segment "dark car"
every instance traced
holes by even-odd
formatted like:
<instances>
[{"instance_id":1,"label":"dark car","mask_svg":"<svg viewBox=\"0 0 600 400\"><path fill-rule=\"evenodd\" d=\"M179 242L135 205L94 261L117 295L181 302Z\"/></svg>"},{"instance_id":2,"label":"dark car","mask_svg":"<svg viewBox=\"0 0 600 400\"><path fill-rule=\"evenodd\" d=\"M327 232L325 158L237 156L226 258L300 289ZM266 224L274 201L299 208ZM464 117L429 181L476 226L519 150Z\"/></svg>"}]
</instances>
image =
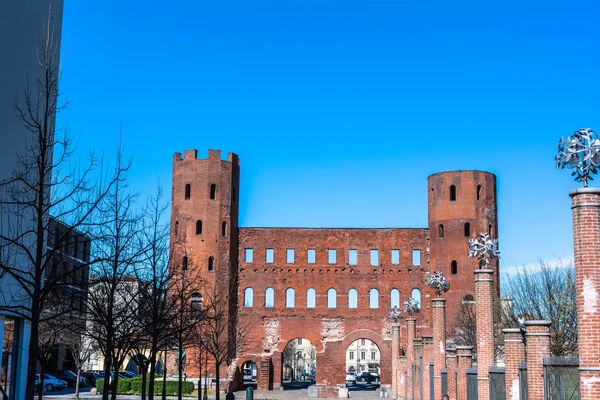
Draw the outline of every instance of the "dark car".
<instances>
[{"instance_id":1,"label":"dark car","mask_svg":"<svg viewBox=\"0 0 600 400\"><path fill-rule=\"evenodd\" d=\"M92 386L95 387L96 385L96 381L97 379L101 379L101 377L98 373L92 372L84 372L83 371L82 376L86 378L87 382Z\"/></svg>"},{"instance_id":2,"label":"dark car","mask_svg":"<svg viewBox=\"0 0 600 400\"><path fill-rule=\"evenodd\" d=\"M356 384L359 385L379 385L379 376L371 373L369 372L361 372L356 378Z\"/></svg>"},{"instance_id":3,"label":"dark car","mask_svg":"<svg viewBox=\"0 0 600 400\"><path fill-rule=\"evenodd\" d=\"M77 379L77 375L71 371L65 370L58 370L56 376L57 377L62 380L68 383L68 387L75 387L76 385Z\"/></svg>"}]
</instances>

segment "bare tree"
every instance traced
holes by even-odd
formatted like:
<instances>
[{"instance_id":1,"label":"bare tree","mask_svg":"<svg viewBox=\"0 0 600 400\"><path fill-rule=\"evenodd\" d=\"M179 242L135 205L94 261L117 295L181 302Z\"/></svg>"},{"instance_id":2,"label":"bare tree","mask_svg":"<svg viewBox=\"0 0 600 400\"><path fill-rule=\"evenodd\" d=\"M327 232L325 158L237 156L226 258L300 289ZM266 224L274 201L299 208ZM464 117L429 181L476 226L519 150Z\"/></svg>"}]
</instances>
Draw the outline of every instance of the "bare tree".
<instances>
[{"instance_id":1,"label":"bare tree","mask_svg":"<svg viewBox=\"0 0 600 400\"><path fill-rule=\"evenodd\" d=\"M81 318L75 324L71 325L68 333L63 338L63 343L70 352L73 358L77 372L77 380L75 390L75 398L79 400L80 382L81 372L84 364L89 360L91 356L96 350L96 344L92 339L85 336L85 320Z\"/></svg>"},{"instance_id":2,"label":"bare tree","mask_svg":"<svg viewBox=\"0 0 600 400\"><path fill-rule=\"evenodd\" d=\"M98 223L93 236L94 251L99 261L91 270L95 278L91 281L85 309L88 321L86 335L96 342L105 359L104 369L105 377L103 392L103 399L108 399L110 382L112 387L111 398L115 400L117 395L118 373L126 357L130 354L132 345L139 329L137 316L138 298L141 284L134 274L136 266L142 259L143 249L139 233L141 228L140 217L135 211L137 196L129 192L125 179L125 174L122 174L98 207L94 216ZM125 161L120 149L117 158L117 168L130 163ZM115 373L111 380L111 372Z\"/></svg>"},{"instance_id":3,"label":"bare tree","mask_svg":"<svg viewBox=\"0 0 600 400\"><path fill-rule=\"evenodd\" d=\"M40 365L40 376L38 390L38 398L41 400L43 397L43 388L45 388L44 380L44 376L53 353L62 342L63 344L68 333L61 321L57 318L41 321L39 326L38 345L38 353L37 357ZM52 390L52 384L47 388Z\"/></svg>"},{"instance_id":4,"label":"bare tree","mask_svg":"<svg viewBox=\"0 0 600 400\"><path fill-rule=\"evenodd\" d=\"M205 308L204 327L205 325L204 344L204 348L211 357L214 363L216 378L216 400L220 400L220 369L222 365L230 366L236 354L242 353L248 337L248 326L242 325L238 323L232 324L231 321L238 321L238 315L232 315L232 311L237 309L231 306L232 291L236 289L232 286L229 286L229 291L225 291L219 290L215 285L206 289L204 300Z\"/></svg>"},{"instance_id":5,"label":"bare tree","mask_svg":"<svg viewBox=\"0 0 600 400\"><path fill-rule=\"evenodd\" d=\"M560 263L556 266L552 266L541 259L534 268L523 267L514 274L508 276L502 283L501 289L504 295L512 299L515 314L523 320L538 319L550 320L552 323L550 327L550 351L553 356L569 356L578 354L577 337L577 318L575 288L575 274L573 265Z\"/></svg>"},{"instance_id":6,"label":"bare tree","mask_svg":"<svg viewBox=\"0 0 600 400\"><path fill-rule=\"evenodd\" d=\"M47 318L57 318L65 309L60 312L45 313L47 296L57 287L65 285L65 272L51 273L56 255L61 249L45 246L49 235L50 215L68 224L69 228L61 234L60 241L66 246L73 230L81 230L88 226L90 216L108 191L116 181L123 170L116 169L114 174L95 174L100 166L100 161L91 154L86 164L78 163L73 168L71 162L75 148L69 133L56 127L55 115L66 107L66 103L61 103L58 86L60 78L57 47L50 24L50 13L38 51L38 61L43 70L43 75L34 77L19 93L15 92L14 108L26 131L26 150L18 156L18 164L10 178L0 182L0 217L3 223L0 235L0 276L3 286L10 289L1 291L2 309L22 317L30 323L31 331L28 353L28 372L25 399L33 400L40 329L40 324Z\"/></svg>"}]
</instances>

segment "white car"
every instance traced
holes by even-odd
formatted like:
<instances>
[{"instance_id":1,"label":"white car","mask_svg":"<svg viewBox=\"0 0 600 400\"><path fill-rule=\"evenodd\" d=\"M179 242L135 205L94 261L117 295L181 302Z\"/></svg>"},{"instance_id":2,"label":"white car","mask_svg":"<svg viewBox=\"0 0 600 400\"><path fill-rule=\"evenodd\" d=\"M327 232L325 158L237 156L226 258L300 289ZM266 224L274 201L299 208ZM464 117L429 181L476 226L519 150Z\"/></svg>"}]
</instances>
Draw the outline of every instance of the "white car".
<instances>
[{"instance_id":1,"label":"white car","mask_svg":"<svg viewBox=\"0 0 600 400\"><path fill-rule=\"evenodd\" d=\"M62 390L68 386L67 382L66 382L48 374L44 374L44 388L49 392L56 390ZM35 383L37 388L39 385L40 375L36 373L36 381Z\"/></svg>"},{"instance_id":2,"label":"white car","mask_svg":"<svg viewBox=\"0 0 600 400\"><path fill-rule=\"evenodd\" d=\"M347 373L346 376L346 386L352 386L356 385L356 375L353 373Z\"/></svg>"}]
</instances>

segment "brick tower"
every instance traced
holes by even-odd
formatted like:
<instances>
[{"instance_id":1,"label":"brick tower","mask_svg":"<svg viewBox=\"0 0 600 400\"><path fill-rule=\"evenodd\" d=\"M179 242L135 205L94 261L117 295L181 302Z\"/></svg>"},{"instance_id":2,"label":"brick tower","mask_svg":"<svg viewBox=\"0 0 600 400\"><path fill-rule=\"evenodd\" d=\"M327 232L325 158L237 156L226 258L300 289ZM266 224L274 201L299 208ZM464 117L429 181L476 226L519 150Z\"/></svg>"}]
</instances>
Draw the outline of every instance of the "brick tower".
<instances>
[{"instance_id":1,"label":"brick tower","mask_svg":"<svg viewBox=\"0 0 600 400\"><path fill-rule=\"evenodd\" d=\"M477 264L472 260L468 260L468 240L483 232L488 232L493 238L497 238L497 212L496 179L495 174L479 171L468 170L436 173L428 177L428 200L431 259L429 271L442 271L450 283L450 291L444 295L449 310L458 310L461 301L466 300L464 296L475 296L473 288L473 271ZM455 324L455 317L449 314L448 323L448 334L452 335L452 328ZM494 260L490 266L496 272L493 276L498 277L498 261Z\"/></svg>"}]
</instances>

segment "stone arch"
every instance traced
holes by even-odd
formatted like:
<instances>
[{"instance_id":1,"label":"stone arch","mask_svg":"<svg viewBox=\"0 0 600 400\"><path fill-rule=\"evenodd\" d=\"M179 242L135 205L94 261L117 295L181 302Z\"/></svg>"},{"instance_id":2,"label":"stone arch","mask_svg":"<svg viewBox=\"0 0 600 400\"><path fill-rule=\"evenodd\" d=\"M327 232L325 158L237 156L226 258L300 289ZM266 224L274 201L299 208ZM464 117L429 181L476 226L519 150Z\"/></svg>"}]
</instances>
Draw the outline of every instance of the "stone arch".
<instances>
[{"instance_id":1,"label":"stone arch","mask_svg":"<svg viewBox=\"0 0 600 400\"><path fill-rule=\"evenodd\" d=\"M380 380L381 384L391 384L391 373L392 375L391 364L392 355L391 348L391 340L385 340L382 336L375 332L367 329L358 329L345 336L340 345L338 357L339 361L339 365L336 369L336 379L345 381L345 361L346 349L356 340L364 338L372 341L378 346L380 353L380 371L381 369Z\"/></svg>"},{"instance_id":2,"label":"stone arch","mask_svg":"<svg viewBox=\"0 0 600 400\"><path fill-rule=\"evenodd\" d=\"M261 380L260 372L261 358L260 356L252 355L245 355L240 358L236 364L236 368L234 382L235 380L235 389L240 390L244 389L249 385L244 385L243 374L243 367L246 362L252 362L256 364L257 368L256 381L256 385L253 384L252 386L256 386L255 389L261 384L260 380Z\"/></svg>"},{"instance_id":3,"label":"stone arch","mask_svg":"<svg viewBox=\"0 0 600 400\"><path fill-rule=\"evenodd\" d=\"M317 352L318 353L323 351L323 345L320 338L320 334L316 332L312 332L305 330L298 330L291 335L281 338L279 342L277 350L282 353L289 342L296 339L305 339L309 341L314 345Z\"/></svg>"}]
</instances>

